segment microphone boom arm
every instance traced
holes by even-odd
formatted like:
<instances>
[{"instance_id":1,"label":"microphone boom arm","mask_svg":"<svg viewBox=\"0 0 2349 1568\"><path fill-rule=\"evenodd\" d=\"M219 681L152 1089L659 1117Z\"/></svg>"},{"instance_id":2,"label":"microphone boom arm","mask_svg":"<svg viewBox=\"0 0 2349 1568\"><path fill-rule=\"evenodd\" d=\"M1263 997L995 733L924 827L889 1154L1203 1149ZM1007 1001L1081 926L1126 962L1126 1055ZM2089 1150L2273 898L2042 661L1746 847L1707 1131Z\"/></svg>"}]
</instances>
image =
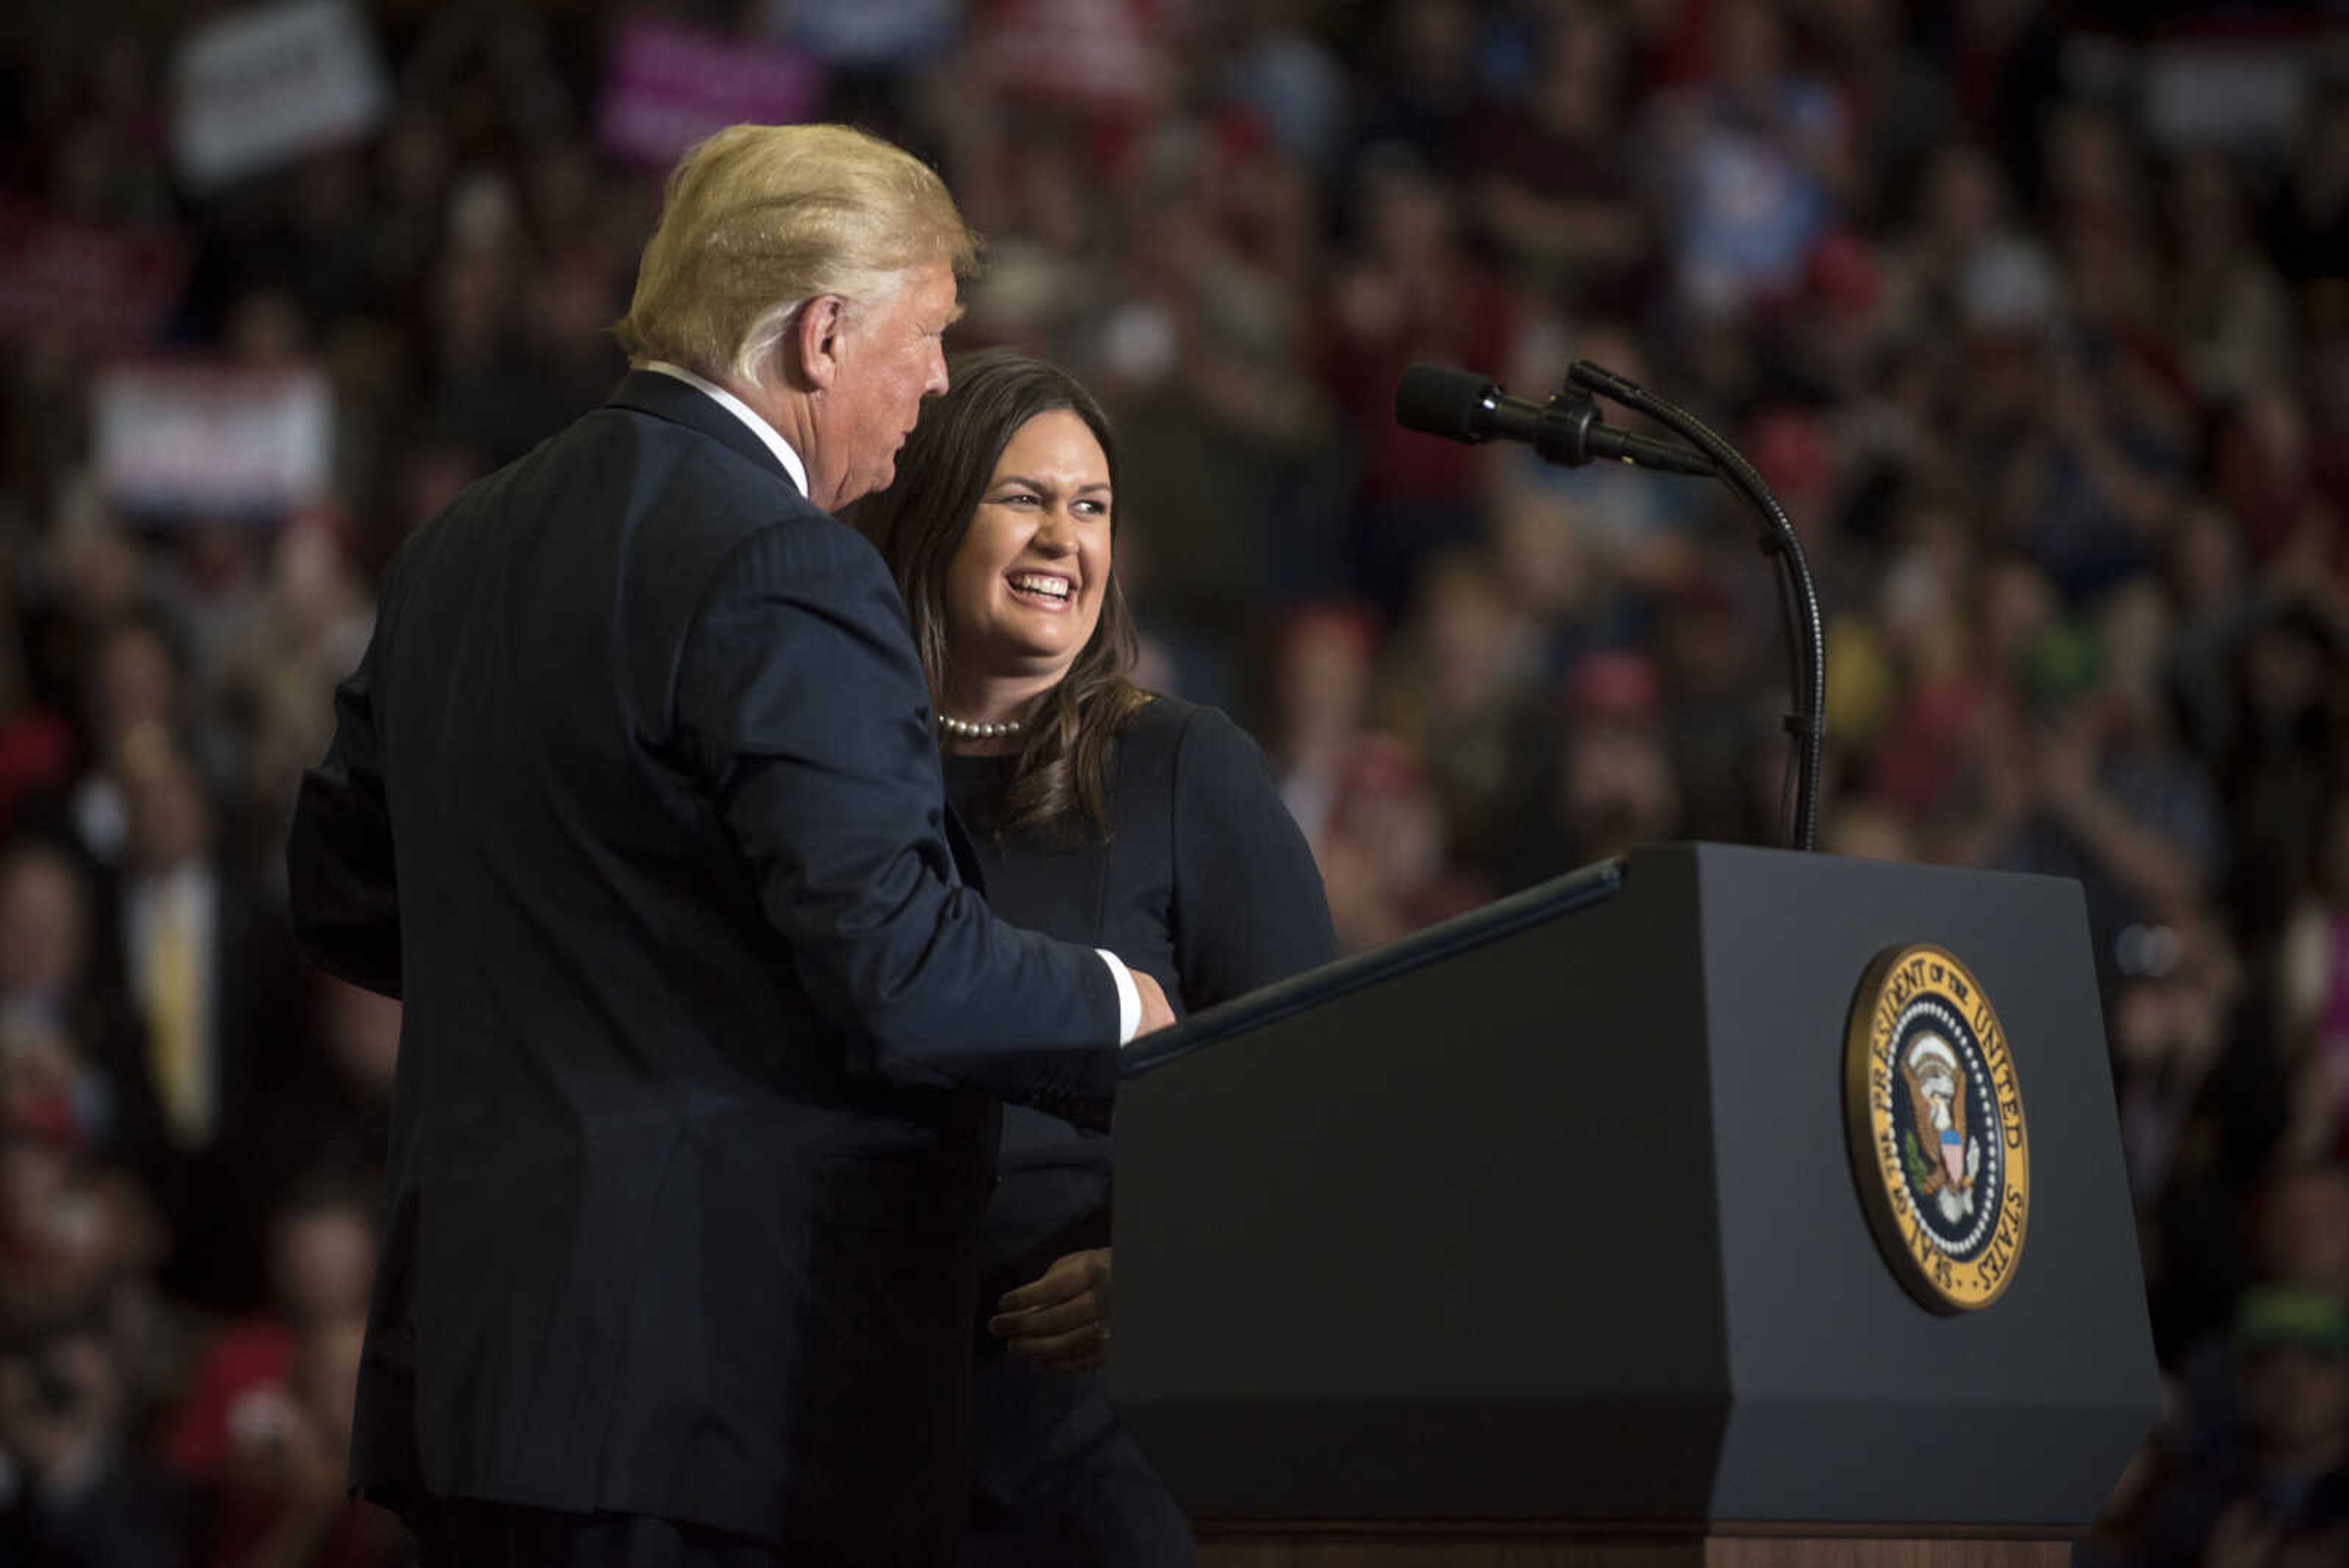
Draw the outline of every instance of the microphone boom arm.
<instances>
[{"instance_id":1,"label":"microphone boom arm","mask_svg":"<svg viewBox=\"0 0 2349 1568\"><path fill-rule=\"evenodd\" d=\"M1794 603L1793 711L1786 722L1796 748L1797 784L1790 846L1808 852L1816 848L1819 784L1823 763L1826 655L1821 611L1801 541L1786 514L1760 475L1733 446L1689 411L1588 360L1577 360L1568 368L1568 385L1601 396L1654 418L1710 460L1709 467L1757 512L1764 524L1760 547L1779 565Z\"/></svg>"}]
</instances>

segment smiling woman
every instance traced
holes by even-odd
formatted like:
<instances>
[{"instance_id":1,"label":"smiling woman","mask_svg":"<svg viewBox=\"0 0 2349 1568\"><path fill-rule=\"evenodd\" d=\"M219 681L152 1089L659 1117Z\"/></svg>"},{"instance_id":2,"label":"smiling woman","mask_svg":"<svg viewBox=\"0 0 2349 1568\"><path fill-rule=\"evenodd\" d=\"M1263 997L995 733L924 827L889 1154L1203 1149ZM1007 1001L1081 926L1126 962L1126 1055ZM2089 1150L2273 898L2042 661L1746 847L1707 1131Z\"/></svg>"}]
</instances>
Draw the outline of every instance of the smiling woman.
<instances>
[{"instance_id":1,"label":"smiling woman","mask_svg":"<svg viewBox=\"0 0 2349 1568\"><path fill-rule=\"evenodd\" d=\"M957 358L947 395L930 403L898 458L899 483L862 502L849 516L880 547L902 589L943 730L982 752L1019 756L1006 804L1007 828L1088 826L1098 836L1109 832L1106 780L1116 733L1147 698L1126 679L1139 649L1134 625L1111 566L1117 462L1110 421L1088 389L1056 366L996 349Z\"/></svg>"},{"instance_id":2,"label":"smiling woman","mask_svg":"<svg viewBox=\"0 0 2349 1568\"><path fill-rule=\"evenodd\" d=\"M1103 446L1081 417L1069 409L1040 412L1020 427L1005 448L947 571L949 681L942 692L949 711L989 722L1015 719L1039 693L1060 682L1099 624L1104 590L1110 579L1112 487Z\"/></svg>"},{"instance_id":3,"label":"smiling woman","mask_svg":"<svg viewBox=\"0 0 2349 1568\"><path fill-rule=\"evenodd\" d=\"M902 589L938 711L948 797L965 831L968 872L999 916L1071 940L1108 947L1158 980L1177 1010L1208 1006L1335 957L1335 939L1318 873L1252 740L1219 712L1136 690L1128 680L1137 640L1112 566L1118 492L1114 442L1105 415L1081 386L1054 366L990 351L957 359L948 393L927 405L899 461L900 482L853 514L881 548ZM1171 1567L1191 1562L1189 1526L1111 1409L1101 1376L1111 1333L1110 1137L1013 1105L1004 1112L997 1184L985 1214L974 1391L975 1495L964 1565Z\"/></svg>"}]
</instances>

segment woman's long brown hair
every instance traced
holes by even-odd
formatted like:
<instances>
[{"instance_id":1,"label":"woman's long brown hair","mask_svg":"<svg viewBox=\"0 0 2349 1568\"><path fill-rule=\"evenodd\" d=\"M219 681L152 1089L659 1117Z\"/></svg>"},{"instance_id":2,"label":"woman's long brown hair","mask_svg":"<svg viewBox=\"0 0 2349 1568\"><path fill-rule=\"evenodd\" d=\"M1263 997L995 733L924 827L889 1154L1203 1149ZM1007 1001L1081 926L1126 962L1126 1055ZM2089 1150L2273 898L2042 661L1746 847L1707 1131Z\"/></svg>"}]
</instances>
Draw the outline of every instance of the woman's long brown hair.
<instances>
[{"instance_id":1,"label":"woman's long brown hair","mask_svg":"<svg viewBox=\"0 0 2349 1568\"><path fill-rule=\"evenodd\" d=\"M1118 457L1107 415L1085 387L1058 367L1006 350L989 349L956 357L949 366L949 391L928 402L897 457L895 483L855 504L845 515L878 546L899 587L934 701L943 701L949 657L946 595L948 569L1007 446L1020 429L1040 413L1066 410L1085 421L1108 460L1115 528ZM1082 821L1104 840L1110 833L1109 772L1115 737L1146 698L1128 679L1139 651L1135 627L1113 571L1103 591L1099 622L1066 676L1030 709L1026 740L997 826L999 833L1030 827L1064 833Z\"/></svg>"}]
</instances>

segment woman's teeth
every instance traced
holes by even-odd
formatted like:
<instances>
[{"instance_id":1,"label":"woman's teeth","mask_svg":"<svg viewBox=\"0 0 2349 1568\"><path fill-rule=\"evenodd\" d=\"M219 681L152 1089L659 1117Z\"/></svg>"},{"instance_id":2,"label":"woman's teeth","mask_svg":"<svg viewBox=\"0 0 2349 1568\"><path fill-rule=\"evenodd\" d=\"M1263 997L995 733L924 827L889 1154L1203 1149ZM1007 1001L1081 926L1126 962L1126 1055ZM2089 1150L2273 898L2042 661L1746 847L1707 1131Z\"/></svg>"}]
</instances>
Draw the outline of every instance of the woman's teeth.
<instances>
[{"instance_id":1,"label":"woman's teeth","mask_svg":"<svg viewBox=\"0 0 2349 1568\"><path fill-rule=\"evenodd\" d=\"M1070 596L1071 584L1063 578L1022 574L1009 578L1010 585L1015 590L1064 603Z\"/></svg>"}]
</instances>

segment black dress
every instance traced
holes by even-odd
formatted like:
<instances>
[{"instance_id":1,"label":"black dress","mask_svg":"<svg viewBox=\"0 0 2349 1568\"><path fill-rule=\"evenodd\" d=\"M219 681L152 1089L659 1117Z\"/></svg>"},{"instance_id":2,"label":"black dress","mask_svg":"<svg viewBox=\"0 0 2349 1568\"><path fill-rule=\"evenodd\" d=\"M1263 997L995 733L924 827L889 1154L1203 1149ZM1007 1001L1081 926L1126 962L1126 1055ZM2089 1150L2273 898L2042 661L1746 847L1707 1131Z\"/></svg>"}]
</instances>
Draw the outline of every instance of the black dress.
<instances>
[{"instance_id":1,"label":"black dress","mask_svg":"<svg viewBox=\"0 0 2349 1568\"><path fill-rule=\"evenodd\" d=\"M1219 711L1159 697L1143 706L1118 742L1112 775L1111 840L996 831L999 802L1017 764L1016 757L947 757L946 784L991 907L1001 918L1065 940L1106 948L1157 980L1178 1013L1206 1007L1335 958L1336 942L1319 873L1253 740ZM1004 1352L978 1324L973 1423L976 1490L966 1564L1142 1566L1191 1562L1190 1527L1110 1407L1102 1373L1039 1373ZM980 1297L982 1321L1004 1293L1032 1282L1059 1256L1110 1243L1112 1138L1024 1107L1005 1106L998 1185L985 1215Z\"/></svg>"}]
</instances>

